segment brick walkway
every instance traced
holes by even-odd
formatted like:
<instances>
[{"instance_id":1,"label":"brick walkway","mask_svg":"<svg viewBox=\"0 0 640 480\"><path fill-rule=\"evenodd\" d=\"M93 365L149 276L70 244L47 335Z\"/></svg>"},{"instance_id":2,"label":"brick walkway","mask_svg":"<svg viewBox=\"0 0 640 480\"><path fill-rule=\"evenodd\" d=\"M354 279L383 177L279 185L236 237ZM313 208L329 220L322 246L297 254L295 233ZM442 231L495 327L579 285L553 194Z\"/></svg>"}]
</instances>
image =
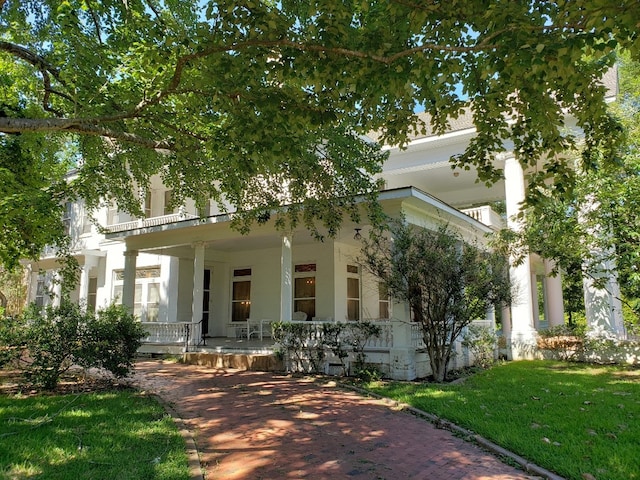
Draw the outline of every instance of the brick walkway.
<instances>
[{"instance_id":1,"label":"brick walkway","mask_svg":"<svg viewBox=\"0 0 640 480\"><path fill-rule=\"evenodd\" d=\"M157 361L142 361L136 364L135 382L142 388L159 395L173 407L194 433L202 464L206 467L206 480L267 479L327 479L352 478L360 480L434 479L441 480L467 479L504 480L533 478L503 463L474 445L455 437L448 431L437 429L427 422L406 413L394 411L382 403L336 387L325 379L295 378L267 373L230 370L214 370L196 366Z\"/></svg>"}]
</instances>

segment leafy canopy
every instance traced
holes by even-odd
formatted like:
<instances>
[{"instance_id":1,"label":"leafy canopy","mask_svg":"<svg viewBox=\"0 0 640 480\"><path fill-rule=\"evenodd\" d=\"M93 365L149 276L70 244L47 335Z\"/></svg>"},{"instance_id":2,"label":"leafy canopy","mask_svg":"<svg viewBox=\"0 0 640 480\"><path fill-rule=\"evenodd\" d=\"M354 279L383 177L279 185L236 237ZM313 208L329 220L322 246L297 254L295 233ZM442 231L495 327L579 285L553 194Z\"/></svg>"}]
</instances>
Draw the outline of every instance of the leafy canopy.
<instances>
[{"instance_id":1,"label":"leafy canopy","mask_svg":"<svg viewBox=\"0 0 640 480\"><path fill-rule=\"evenodd\" d=\"M565 111L575 116L585 132L589 149L603 145L614 126L607 114L599 79L613 65L615 48L619 46L638 58L637 19L639 0L596 0L541 2L483 1L409 2L397 0L283 0L279 2L250 0L184 2L173 0L0 0L0 135L17 142L30 141L32 161L45 157L53 170L52 146L76 145L83 161L70 194L82 196L91 207L115 198L122 209L140 212L135 192L143 190L152 174L160 174L178 202L189 196L202 205L208 198L245 213L245 221L269 219L269 212L281 204L304 205L288 209L280 224L304 222L313 229L317 222L335 232L343 216L339 207L352 206L356 195L376 193L374 178L386 156L362 139L362 135L377 130L383 143L404 144L415 132L445 132L449 121L471 107L478 134L457 162L465 168L477 167L482 180L493 181L501 175L493 167L493 156L509 138L524 164L548 158L544 171L562 178L567 168L558 155L575 140L563 134ZM430 115L426 125L415 112L418 105Z\"/></svg>"}]
</instances>

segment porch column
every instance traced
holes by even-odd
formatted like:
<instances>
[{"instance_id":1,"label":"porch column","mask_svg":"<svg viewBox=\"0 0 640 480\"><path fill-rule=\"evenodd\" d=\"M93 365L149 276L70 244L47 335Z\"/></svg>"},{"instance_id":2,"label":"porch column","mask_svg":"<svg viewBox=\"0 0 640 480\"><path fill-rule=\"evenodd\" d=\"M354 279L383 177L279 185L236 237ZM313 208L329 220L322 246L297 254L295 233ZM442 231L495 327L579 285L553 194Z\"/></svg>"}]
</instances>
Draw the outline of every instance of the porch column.
<instances>
[{"instance_id":1,"label":"porch column","mask_svg":"<svg viewBox=\"0 0 640 480\"><path fill-rule=\"evenodd\" d=\"M53 274L51 290L51 303L53 307L59 307L61 303L62 293L62 277L57 269Z\"/></svg>"},{"instance_id":2,"label":"porch column","mask_svg":"<svg viewBox=\"0 0 640 480\"><path fill-rule=\"evenodd\" d=\"M603 335L614 336L620 339L626 339L626 330L623 322L621 296L615 259L615 253L612 248L603 248L597 245L590 245L590 252L593 257L592 276L583 276L583 282L584 296L588 334L592 336L599 336ZM595 199L590 198L583 207L582 216L587 216L598 208L599 204ZM611 234L599 226L589 228L589 234L605 238Z\"/></svg>"},{"instance_id":3,"label":"porch column","mask_svg":"<svg viewBox=\"0 0 640 480\"><path fill-rule=\"evenodd\" d=\"M559 326L564 324L564 309L563 300L562 281L560 271L555 276L551 276L555 266L552 260L544 259L545 277L544 281L545 303L545 317L547 318L549 328Z\"/></svg>"},{"instance_id":4,"label":"porch column","mask_svg":"<svg viewBox=\"0 0 640 480\"><path fill-rule=\"evenodd\" d=\"M531 280L531 262L528 255L521 264L516 265L515 258L510 258L510 275L512 283L515 289L513 303L511 307L511 346L513 359L531 358L536 344L532 304L533 292ZM515 217L520 211L521 205L525 198L524 172L520 163L513 155L505 159L504 169L507 222L508 226L514 230L519 230L523 227Z\"/></svg>"},{"instance_id":5,"label":"porch column","mask_svg":"<svg viewBox=\"0 0 640 480\"><path fill-rule=\"evenodd\" d=\"M282 236L281 257L281 284L280 321L288 321L292 320L293 306L293 292L292 281L293 277L292 272L292 234L288 234Z\"/></svg>"},{"instance_id":6,"label":"porch column","mask_svg":"<svg viewBox=\"0 0 640 480\"><path fill-rule=\"evenodd\" d=\"M137 250L126 250L123 254L125 259L123 277L122 305L124 306L132 313L134 312L135 294L136 264L138 252Z\"/></svg>"},{"instance_id":7,"label":"porch column","mask_svg":"<svg viewBox=\"0 0 640 480\"><path fill-rule=\"evenodd\" d=\"M204 259L205 247L204 243L200 242L193 245L194 251L194 268L193 283L192 306L192 323L199 325L193 328L192 343L197 344L199 337L200 339L202 326L199 322L202 320L203 312L203 292L204 270Z\"/></svg>"}]
</instances>

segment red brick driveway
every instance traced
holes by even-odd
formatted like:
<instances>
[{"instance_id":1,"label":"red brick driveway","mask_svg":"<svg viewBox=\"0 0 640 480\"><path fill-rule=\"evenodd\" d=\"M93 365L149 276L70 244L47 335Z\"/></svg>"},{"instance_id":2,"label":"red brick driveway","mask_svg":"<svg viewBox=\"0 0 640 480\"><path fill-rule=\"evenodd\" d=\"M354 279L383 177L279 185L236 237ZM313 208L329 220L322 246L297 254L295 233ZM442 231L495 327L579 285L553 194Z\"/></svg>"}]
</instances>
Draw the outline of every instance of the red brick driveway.
<instances>
[{"instance_id":1,"label":"red brick driveway","mask_svg":"<svg viewBox=\"0 0 640 480\"><path fill-rule=\"evenodd\" d=\"M207 479L343 479L370 480L422 479L451 480L455 479L498 480L534 478L503 463L474 445L453 436L450 432L436 428L426 421L405 413L392 410L381 402L337 387L327 380L274 375L269 373L214 369L153 360L137 362L134 380L140 387L158 395L171 405L193 432Z\"/></svg>"}]
</instances>

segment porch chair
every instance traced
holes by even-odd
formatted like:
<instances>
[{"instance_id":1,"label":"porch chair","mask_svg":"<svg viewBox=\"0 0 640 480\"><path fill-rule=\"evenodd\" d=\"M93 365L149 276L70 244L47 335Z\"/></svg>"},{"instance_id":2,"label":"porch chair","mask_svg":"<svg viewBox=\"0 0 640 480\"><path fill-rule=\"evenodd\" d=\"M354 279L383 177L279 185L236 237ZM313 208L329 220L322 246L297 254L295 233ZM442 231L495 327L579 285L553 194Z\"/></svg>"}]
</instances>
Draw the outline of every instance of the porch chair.
<instances>
[{"instance_id":1,"label":"porch chair","mask_svg":"<svg viewBox=\"0 0 640 480\"><path fill-rule=\"evenodd\" d=\"M304 321L307 319L307 315L305 312L301 311L297 311L292 314L292 321Z\"/></svg>"}]
</instances>

